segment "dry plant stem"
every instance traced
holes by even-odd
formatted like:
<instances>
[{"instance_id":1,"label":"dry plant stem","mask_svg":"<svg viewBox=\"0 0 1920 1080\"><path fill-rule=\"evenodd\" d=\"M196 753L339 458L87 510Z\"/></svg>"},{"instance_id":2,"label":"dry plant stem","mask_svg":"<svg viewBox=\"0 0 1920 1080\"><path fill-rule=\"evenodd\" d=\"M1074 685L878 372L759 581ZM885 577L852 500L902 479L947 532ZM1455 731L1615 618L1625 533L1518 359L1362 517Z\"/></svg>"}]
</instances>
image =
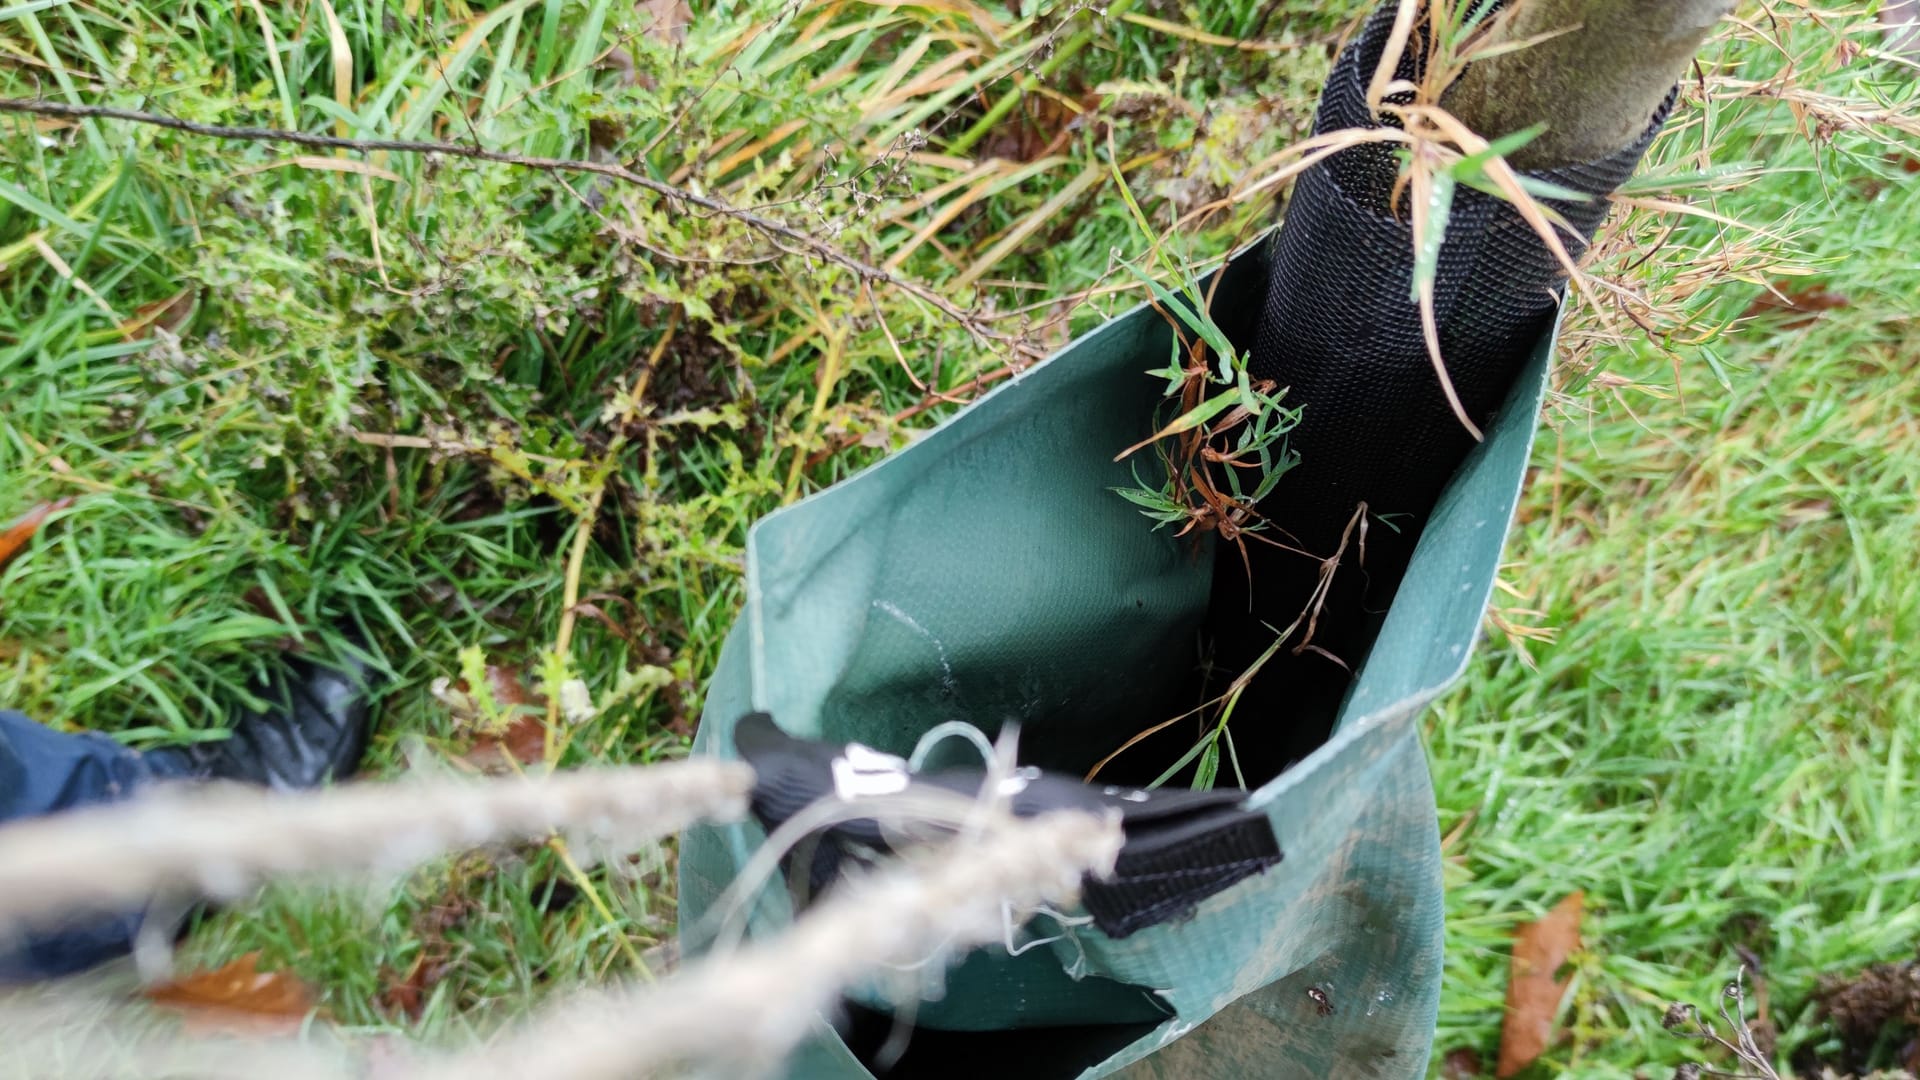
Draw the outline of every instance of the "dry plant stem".
<instances>
[{"instance_id":1,"label":"dry plant stem","mask_svg":"<svg viewBox=\"0 0 1920 1080\"><path fill-rule=\"evenodd\" d=\"M1019 913L1074 900L1084 874L1110 872L1122 840L1118 822L1077 813L1057 813L1026 821L999 819L975 834L848 883L777 936L689 968L657 987L594 992L555 1003L520 1032L489 1048L439 1061L419 1074L434 1080L515 1080L529 1076L564 1076L582 1080L608 1080L661 1074L689 1064L730 1065L717 1074L734 1075L775 1062L807 1036L844 989L893 965L916 965L949 949L1000 940L1007 929L1007 908Z\"/></svg>"},{"instance_id":2,"label":"dry plant stem","mask_svg":"<svg viewBox=\"0 0 1920 1080\"><path fill-rule=\"evenodd\" d=\"M357 442L387 449L424 449L445 454L468 454L480 456L490 456L496 448L488 444L414 436L350 430L348 434ZM556 467L572 467L583 465L583 461L522 452L521 456L528 460Z\"/></svg>"},{"instance_id":3,"label":"dry plant stem","mask_svg":"<svg viewBox=\"0 0 1920 1080\"><path fill-rule=\"evenodd\" d=\"M1920 138L1920 112L1897 105L1868 107L1861 101L1805 89L1784 79L1756 81L1727 77L1717 77L1707 80L1708 93L1721 100L1752 98L1778 100L1805 114L1809 131L1867 131L1884 128L1912 138Z\"/></svg>"},{"instance_id":4,"label":"dry plant stem","mask_svg":"<svg viewBox=\"0 0 1920 1080\"><path fill-rule=\"evenodd\" d=\"M1734 0L1514 0L1488 25L1479 52L1531 41L1527 46L1491 53L1473 62L1442 96L1440 103L1473 130L1492 139L1544 122L1547 130L1509 156L1516 169L1537 170L1597 160L1632 144L1645 130L1652 116L1718 22L1734 8Z\"/></svg>"},{"instance_id":5,"label":"dry plant stem","mask_svg":"<svg viewBox=\"0 0 1920 1080\"><path fill-rule=\"evenodd\" d=\"M981 375L969 380L964 396L959 396L954 392L943 393L930 390L916 403L894 414L891 419L897 425L942 404L967 405L989 385L1017 374L1021 369L1009 365ZM858 443L860 436L851 434L836 435L825 447L806 458L806 469L813 469L839 452Z\"/></svg>"},{"instance_id":6,"label":"dry plant stem","mask_svg":"<svg viewBox=\"0 0 1920 1080\"><path fill-rule=\"evenodd\" d=\"M1737 1073L1701 1067L1683 1066L1676 1076L1685 1075L1687 1069L1694 1068L1693 1076L1722 1077L1732 1080L1779 1080L1779 1075L1755 1038L1752 1027L1747 1021L1745 979L1747 967L1743 962L1734 980L1723 989L1718 1009L1719 1015L1727 1026L1731 1039L1722 1036L1717 1028L1703 1016L1698 1007L1688 1003L1675 1003L1669 1006L1663 1019L1663 1027L1681 1038L1717 1046L1734 1057L1743 1068ZM1734 1003L1731 1012L1727 1002Z\"/></svg>"},{"instance_id":7,"label":"dry plant stem","mask_svg":"<svg viewBox=\"0 0 1920 1080\"><path fill-rule=\"evenodd\" d=\"M1306 604L1289 625L1277 633L1272 645L1244 670L1218 695L1178 715L1152 725L1135 734L1095 764L1083 777L1083 782L1091 783L1102 769L1134 746L1179 722L1219 706L1218 718L1207 723L1223 728L1239 698L1280 648L1304 623L1307 629L1300 642L1291 650L1295 655L1311 651L1351 671L1347 663L1311 641L1335 575L1348 549L1358 535L1358 565L1364 569L1368 506L1362 501L1356 507L1343 531L1339 546L1333 554L1322 559L1316 585ZM1267 540L1267 542L1304 557L1313 557L1306 552ZM1257 534L1246 534L1265 540Z\"/></svg>"},{"instance_id":8,"label":"dry plant stem","mask_svg":"<svg viewBox=\"0 0 1920 1080\"><path fill-rule=\"evenodd\" d=\"M883 282L930 306L979 340L1006 346L1015 356L1039 360L1045 354L1017 336L994 331L983 318L954 304L932 289L853 256L832 243L770 217L644 175L612 163L529 156L440 141L350 139L282 129L204 124L137 110L49 101L0 98L0 111L74 119L113 119L176 130L209 138L275 143L363 152L433 154L498 163L553 173L590 173L605 176L648 190L678 204L734 220L759 233L786 253L817 258L853 272L865 283Z\"/></svg>"},{"instance_id":9,"label":"dry plant stem","mask_svg":"<svg viewBox=\"0 0 1920 1080\"><path fill-rule=\"evenodd\" d=\"M576 829L630 844L652 840L702 820L737 820L745 811L752 771L737 763L697 760L628 768L583 770L541 778L451 779L378 785L367 784L294 794L225 785L156 791L147 797L0 828L0 933L11 924L34 924L81 910L125 910L164 892L233 897L272 875L403 870L446 851Z\"/></svg>"}]
</instances>

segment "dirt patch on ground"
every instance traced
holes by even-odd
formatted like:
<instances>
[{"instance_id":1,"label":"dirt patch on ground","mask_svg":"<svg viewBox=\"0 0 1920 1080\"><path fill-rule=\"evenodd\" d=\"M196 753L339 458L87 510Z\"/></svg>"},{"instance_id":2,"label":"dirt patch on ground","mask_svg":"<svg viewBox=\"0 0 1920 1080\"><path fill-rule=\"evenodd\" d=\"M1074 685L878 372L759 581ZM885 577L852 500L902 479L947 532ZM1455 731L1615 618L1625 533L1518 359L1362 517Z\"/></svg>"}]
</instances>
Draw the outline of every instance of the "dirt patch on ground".
<instances>
[{"instance_id":1,"label":"dirt patch on ground","mask_svg":"<svg viewBox=\"0 0 1920 1080\"><path fill-rule=\"evenodd\" d=\"M1817 1077L1826 1069L1837 1075L1866 1075L1877 1070L1903 1069L1909 1076L1920 1076L1920 957L1900 962L1876 964L1851 977L1829 976L1822 979L1814 994L1819 1016L1832 1032L1829 1038L1804 1045L1794 1058L1795 1071Z\"/></svg>"}]
</instances>

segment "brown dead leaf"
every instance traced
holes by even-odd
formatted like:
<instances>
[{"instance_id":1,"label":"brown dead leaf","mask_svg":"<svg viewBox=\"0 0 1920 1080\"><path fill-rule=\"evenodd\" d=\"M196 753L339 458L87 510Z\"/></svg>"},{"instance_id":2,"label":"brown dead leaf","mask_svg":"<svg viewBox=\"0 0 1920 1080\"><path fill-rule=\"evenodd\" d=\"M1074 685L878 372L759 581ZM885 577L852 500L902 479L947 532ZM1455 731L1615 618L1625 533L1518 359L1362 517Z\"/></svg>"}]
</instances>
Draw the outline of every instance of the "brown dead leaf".
<instances>
[{"instance_id":1,"label":"brown dead leaf","mask_svg":"<svg viewBox=\"0 0 1920 1080\"><path fill-rule=\"evenodd\" d=\"M499 665L488 665L485 670L488 689L500 713L509 718L504 730L481 730L464 757L470 763L490 771L510 769L509 759L523 765L537 763L545 759L547 698L528 690L518 669ZM444 685L437 682L432 691L462 725L478 725L486 721L466 681L461 679Z\"/></svg>"},{"instance_id":2,"label":"brown dead leaf","mask_svg":"<svg viewBox=\"0 0 1920 1080\"><path fill-rule=\"evenodd\" d=\"M4 568L27 544L51 515L72 505L74 500L70 497L39 504L0 534L0 570Z\"/></svg>"},{"instance_id":3,"label":"brown dead leaf","mask_svg":"<svg viewBox=\"0 0 1920 1080\"><path fill-rule=\"evenodd\" d=\"M374 1002L383 1013L396 1018L419 1019L434 989L454 967L460 951L447 934L483 908L479 901L461 893L495 876L494 864L483 861L463 864L446 884L446 893L438 900L419 911L411 921L410 932L419 942L419 953L405 973L391 967L383 967L381 974L382 987Z\"/></svg>"},{"instance_id":4,"label":"brown dead leaf","mask_svg":"<svg viewBox=\"0 0 1920 1080\"><path fill-rule=\"evenodd\" d=\"M425 999L431 983L437 980L437 974L425 954L416 957L408 971L403 975L390 968L382 970L382 987L375 1002L382 1012L392 1017L418 1020L423 1012Z\"/></svg>"},{"instance_id":5,"label":"brown dead leaf","mask_svg":"<svg viewBox=\"0 0 1920 1080\"><path fill-rule=\"evenodd\" d=\"M1752 302L1743 317L1754 317L1782 312L1791 316L1782 325L1787 328L1799 328L1810 324L1823 312L1851 307L1852 300L1846 294L1812 285L1796 287L1784 281L1777 281Z\"/></svg>"},{"instance_id":6,"label":"brown dead leaf","mask_svg":"<svg viewBox=\"0 0 1920 1080\"><path fill-rule=\"evenodd\" d=\"M512 715L531 710L545 711L547 700L527 688L518 669L502 665L487 665L485 669L486 687L499 712ZM486 718L466 679L436 680L430 693L448 708L455 720L465 725L480 723Z\"/></svg>"},{"instance_id":7,"label":"brown dead leaf","mask_svg":"<svg viewBox=\"0 0 1920 1080\"><path fill-rule=\"evenodd\" d=\"M147 988L143 995L155 1005L182 1012L188 1032L199 1035L220 1034L253 1035L292 1034L317 1007L312 989L287 971L258 971L259 952L251 952L222 967L195 972L180 979Z\"/></svg>"},{"instance_id":8,"label":"brown dead leaf","mask_svg":"<svg viewBox=\"0 0 1920 1080\"><path fill-rule=\"evenodd\" d=\"M1496 1076L1504 1080L1519 1073L1538 1058L1552 1042L1554 1019L1569 981L1557 978L1560 968L1580 945L1580 923L1583 915L1584 893L1576 891L1560 901L1541 919L1521 926L1516 932Z\"/></svg>"},{"instance_id":9,"label":"brown dead leaf","mask_svg":"<svg viewBox=\"0 0 1920 1080\"><path fill-rule=\"evenodd\" d=\"M466 756L468 761L485 769L506 769L508 757L524 766L544 761L546 749L546 726L543 717L532 715L521 715L514 720L502 735L482 734L475 742Z\"/></svg>"},{"instance_id":10,"label":"brown dead leaf","mask_svg":"<svg viewBox=\"0 0 1920 1080\"><path fill-rule=\"evenodd\" d=\"M685 41L688 27L692 20L692 12L688 0L640 0L639 9L643 14L650 15L652 20L647 31L648 36L669 45L678 46Z\"/></svg>"},{"instance_id":11,"label":"brown dead leaf","mask_svg":"<svg viewBox=\"0 0 1920 1080\"><path fill-rule=\"evenodd\" d=\"M193 290L183 289L171 297L137 307L132 318L120 324L117 328L124 339L130 341L148 338L157 328L175 332L186 322L193 309Z\"/></svg>"}]
</instances>

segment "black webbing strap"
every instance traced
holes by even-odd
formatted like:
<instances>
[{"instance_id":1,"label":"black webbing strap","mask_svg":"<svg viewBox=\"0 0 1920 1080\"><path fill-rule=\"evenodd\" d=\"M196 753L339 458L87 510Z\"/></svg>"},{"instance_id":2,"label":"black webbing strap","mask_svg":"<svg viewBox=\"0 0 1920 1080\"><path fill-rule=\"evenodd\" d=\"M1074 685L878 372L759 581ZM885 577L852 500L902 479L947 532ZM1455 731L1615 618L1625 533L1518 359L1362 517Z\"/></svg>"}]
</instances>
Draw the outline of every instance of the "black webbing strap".
<instances>
[{"instance_id":1,"label":"black webbing strap","mask_svg":"<svg viewBox=\"0 0 1920 1080\"><path fill-rule=\"evenodd\" d=\"M1119 812L1125 840L1112 876L1086 879L1081 898L1097 929L1115 939L1184 916L1201 901L1280 862L1283 856L1267 816L1243 808L1244 792L1234 791L1143 790L1090 785L1068 776L1023 767L1008 798L1012 813L1023 818L1063 809ZM750 809L769 832L821 799L857 800L904 784L942 789L972 797L980 790L984 769L945 770L907 777L904 761L857 745L802 740L782 732L767 713L744 716L736 728L736 747L756 774ZM811 890L823 890L838 874L842 861L889 851L887 837L877 821L864 817L822 829L806 871Z\"/></svg>"}]
</instances>

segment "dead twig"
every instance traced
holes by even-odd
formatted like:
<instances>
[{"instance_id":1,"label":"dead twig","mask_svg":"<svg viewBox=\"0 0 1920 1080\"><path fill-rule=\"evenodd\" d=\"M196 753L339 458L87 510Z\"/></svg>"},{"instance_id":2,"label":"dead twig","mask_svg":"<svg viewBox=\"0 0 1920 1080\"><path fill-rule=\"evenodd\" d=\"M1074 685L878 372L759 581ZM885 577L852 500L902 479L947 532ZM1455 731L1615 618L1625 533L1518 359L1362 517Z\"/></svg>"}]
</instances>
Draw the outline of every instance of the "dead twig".
<instances>
[{"instance_id":1,"label":"dead twig","mask_svg":"<svg viewBox=\"0 0 1920 1080\"><path fill-rule=\"evenodd\" d=\"M1677 1002L1667 1007L1662 1023L1666 1030L1681 1038L1716 1047L1732 1057L1741 1066L1739 1071L1728 1071L1689 1064L1681 1065L1674 1074L1676 1080L1696 1080L1703 1077L1726 1078L1730 1080L1779 1080L1779 1075L1772 1065L1769 1053L1758 1044L1745 1012L1745 978L1748 968L1743 962L1734 981L1724 986L1718 1012L1729 1033L1725 1035L1691 1003Z\"/></svg>"},{"instance_id":2,"label":"dead twig","mask_svg":"<svg viewBox=\"0 0 1920 1080\"><path fill-rule=\"evenodd\" d=\"M913 297L964 329L977 340L1003 345L1016 355L1038 359L1045 354L1024 339L992 329L980 316L955 304L932 289L856 257L836 245L777 219L606 162L530 156L435 140L356 139L275 128L207 124L139 110L38 100L0 98L0 111L77 120L110 119L163 128L209 138L284 144L322 149L436 155L497 163L551 173L589 173L609 177L660 195L671 202L733 220L759 233L785 253L817 258L855 273L864 284L885 283Z\"/></svg>"}]
</instances>

